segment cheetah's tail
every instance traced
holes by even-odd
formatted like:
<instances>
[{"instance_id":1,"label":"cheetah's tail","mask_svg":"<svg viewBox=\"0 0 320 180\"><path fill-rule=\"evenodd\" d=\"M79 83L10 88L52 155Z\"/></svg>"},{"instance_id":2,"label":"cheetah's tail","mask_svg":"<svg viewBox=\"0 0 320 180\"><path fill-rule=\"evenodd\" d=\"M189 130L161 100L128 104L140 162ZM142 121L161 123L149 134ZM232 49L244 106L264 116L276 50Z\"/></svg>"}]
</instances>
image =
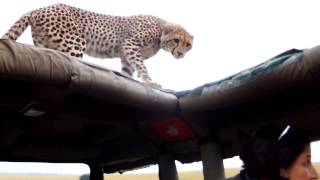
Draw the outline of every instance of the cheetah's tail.
<instances>
[{"instance_id":1,"label":"cheetah's tail","mask_svg":"<svg viewBox=\"0 0 320 180\"><path fill-rule=\"evenodd\" d=\"M31 12L28 13L24 15L17 21L15 23L2 37L2 38L7 39L13 40L17 40L29 25L30 23Z\"/></svg>"}]
</instances>

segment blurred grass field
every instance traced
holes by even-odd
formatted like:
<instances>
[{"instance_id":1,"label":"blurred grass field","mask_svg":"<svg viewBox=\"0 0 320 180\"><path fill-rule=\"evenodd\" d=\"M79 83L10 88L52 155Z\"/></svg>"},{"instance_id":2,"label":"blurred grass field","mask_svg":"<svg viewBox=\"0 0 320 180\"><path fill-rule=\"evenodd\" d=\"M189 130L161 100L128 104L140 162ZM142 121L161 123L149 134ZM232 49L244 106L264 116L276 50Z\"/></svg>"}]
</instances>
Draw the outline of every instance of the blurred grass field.
<instances>
[{"instance_id":1,"label":"blurred grass field","mask_svg":"<svg viewBox=\"0 0 320 180\"><path fill-rule=\"evenodd\" d=\"M0 175L0 180L52 180L78 180L81 178L78 176L53 176L55 175L49 176L31 176L23 175L25 176L5 175ZM105 179L108 180L158 180L158 175L156 174L113 174L111 175L106 175ZM203 176L201 171L196 171L192 172L179 172L179 179L182 180L199 180L203 179ZM240 168L227 168L225 174L226 172L226 177L231 177L235 175L239 172ZM320 163L318 163L314 165L318 173L320 174Z\"/></svg>"}]
</instances>

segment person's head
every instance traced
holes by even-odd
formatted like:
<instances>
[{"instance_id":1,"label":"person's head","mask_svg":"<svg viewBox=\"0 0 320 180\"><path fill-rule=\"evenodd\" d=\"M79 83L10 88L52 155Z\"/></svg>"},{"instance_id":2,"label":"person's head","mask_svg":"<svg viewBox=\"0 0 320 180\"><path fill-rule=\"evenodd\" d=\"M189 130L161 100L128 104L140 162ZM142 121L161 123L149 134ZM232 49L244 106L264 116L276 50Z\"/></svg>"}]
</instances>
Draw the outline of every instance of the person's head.
<instances>
[{"instance_id":1,"label":"person's head","mask_svg":"<svg viewBox=\"0 0 320 180\"><path fill-rule=\"evenodd\" d=\"M301 180L317 179L318 176L311 163L310 144L310 139L303 131L277 125L267 125L255 132L253 136L248 139L243 145L240 151L240 157L243 161L245 170L248 175L260 179L276 180L280 179Z\"/></svg>"}]
</instances>

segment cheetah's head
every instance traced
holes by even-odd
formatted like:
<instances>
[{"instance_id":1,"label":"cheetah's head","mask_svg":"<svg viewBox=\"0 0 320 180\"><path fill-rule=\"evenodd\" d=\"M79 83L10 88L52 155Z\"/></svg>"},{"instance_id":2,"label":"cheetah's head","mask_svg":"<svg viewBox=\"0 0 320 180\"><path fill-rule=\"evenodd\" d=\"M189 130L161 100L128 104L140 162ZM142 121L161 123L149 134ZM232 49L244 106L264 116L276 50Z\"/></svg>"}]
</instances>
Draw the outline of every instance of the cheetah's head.
<instances>
[{"instance_id":1,"label":"cheetah's head","mask_svg":"<svg viewBox=\"0 0 320 180\"><path fill-rule=\"evenodd\" d=\"M168 52L169 52L176 58L180 58L184 57L185 53L191 49L192 47L193 40L193 36L188 33L184 28L178 25L169 23L165 23L160 40L161 48Z\"/></svg>"}]
</instances>

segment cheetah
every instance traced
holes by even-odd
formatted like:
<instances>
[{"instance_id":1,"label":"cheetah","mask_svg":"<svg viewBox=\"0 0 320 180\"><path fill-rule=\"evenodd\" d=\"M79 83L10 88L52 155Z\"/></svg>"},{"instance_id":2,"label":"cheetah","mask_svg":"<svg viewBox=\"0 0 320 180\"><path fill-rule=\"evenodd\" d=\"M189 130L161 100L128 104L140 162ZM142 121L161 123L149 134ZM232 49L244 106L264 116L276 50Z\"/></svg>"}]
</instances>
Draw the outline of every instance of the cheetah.
<instances>
[{"instance_id":1,"label":"cheetah","mask_svg":"<svg viewBox=\"0 0 320 180\"><path fill-rule=\"evenodd\" d=\"M139 78L146 84L151 85L156 84L152 80L143 61L153 56L161 49L170 53L176 58L181 58L192 48L193 38L182 26L172 23L151 15L123 16L116 16L100 14L64 4L56 4L28 12L22 16L6 33L2 38L16 40L30 24L34 46L54 49L75 57L82 58L84 53L90 56L98 58L120 58L122 67L121 72L126 75L132 77L135 70Z\"/></svg>"}]
</instances>

